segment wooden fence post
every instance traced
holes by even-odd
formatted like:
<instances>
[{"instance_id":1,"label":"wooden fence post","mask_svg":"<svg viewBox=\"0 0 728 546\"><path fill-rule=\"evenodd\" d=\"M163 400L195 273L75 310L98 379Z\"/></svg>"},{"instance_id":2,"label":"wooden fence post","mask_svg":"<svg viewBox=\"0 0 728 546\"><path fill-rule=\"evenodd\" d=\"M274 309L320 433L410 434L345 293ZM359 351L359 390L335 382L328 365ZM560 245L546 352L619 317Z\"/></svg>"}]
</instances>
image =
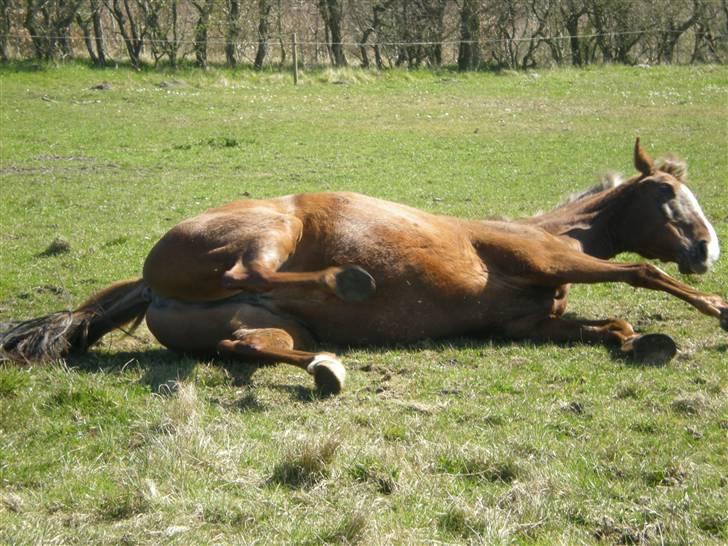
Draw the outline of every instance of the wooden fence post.
<instances>
[{"instance_id":1,"label":"wooden fence post","mask_svg":"<svg viewBox=\"0 0 728 546\"><path fill-rule=\"evenodd\" d=\"M297 44L296 33L293 33L292 44L293 66L293 77L294 85L298 85L298 67L297 48Z\"/></svg>"}]
</instances>

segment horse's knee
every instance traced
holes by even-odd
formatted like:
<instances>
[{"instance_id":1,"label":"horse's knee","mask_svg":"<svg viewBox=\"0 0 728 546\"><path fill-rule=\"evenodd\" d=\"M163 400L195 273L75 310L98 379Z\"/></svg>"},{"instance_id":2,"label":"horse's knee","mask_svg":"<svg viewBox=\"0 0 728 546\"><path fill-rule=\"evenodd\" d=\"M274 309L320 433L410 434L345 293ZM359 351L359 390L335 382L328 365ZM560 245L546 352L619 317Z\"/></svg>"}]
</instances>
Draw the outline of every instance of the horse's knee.
<instances>
[{"instance_id":1,"label":"horse's knee","mask_svg":"<svg viewBox=\"0 0 728 546\"><path fill-rule=\"evenodd\" d=\"M279 350L291 350L294 346L294 340L292 336L284 330L276 328L252 329L246 329L240 328L233 333L233 337L238 341L256 350L274 349Z\"/></svg>"},{"instance_id":2,"label":"horse's knee","mask_svg":"<svg viewBox=\"0 0 728 546\"><path fill-rule=\"evenodd\" d=\"M634 282L634 286L645 288L652 286L655 282L665 275L663 271L655 265L647 263L642 263L637 265Z\"/></svg>"},{"instance_id":3,"label":"horse's knee","mask_svg":"<svg viewBox=\"0 0 728 546\"><path fill-rule=\"evenodd\" d=\"M257 267L253 264L243 265L242 260L238 260L234 265L223 273L221 279L221 287L227 290L245 289L247 291L264 291L269 288L271 271Z\"/></svg>"},{"instance_id":4,"label":"horse's knee","mask_svg":"<svg viewBox=\"0 0 728 546\"><path fill-rule=\"evenodd\" d=\"M634 335L635 332L633 326L628 322L624 320L620 319L614 319L609 322L607 326L607 330L611 332L616 332L628 337Z\"/></svg>"}]
</instances>

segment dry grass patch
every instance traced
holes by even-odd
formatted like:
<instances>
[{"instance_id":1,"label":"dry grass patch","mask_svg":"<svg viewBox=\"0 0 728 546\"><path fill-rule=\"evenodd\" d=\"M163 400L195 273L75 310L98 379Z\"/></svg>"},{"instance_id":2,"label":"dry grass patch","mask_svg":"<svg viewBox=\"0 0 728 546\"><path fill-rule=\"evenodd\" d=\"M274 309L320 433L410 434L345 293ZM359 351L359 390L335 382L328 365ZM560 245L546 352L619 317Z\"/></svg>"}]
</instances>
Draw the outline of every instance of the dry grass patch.
<instances>
[{"instance_id":1,"label":"dry grass patch","mask_svg":"<svg viewBox=\"0 0 728 546\"><path fill-rule=\"evenodd\" d=\"M709 409L711 404L708 398L699 392L693 394L685 395L677 397L672 403L671 406L674 411L681 414L693 416L701 415Z\"/></svg>"},{"instance_id":2,"label":"dry grass patch","mask_svg":"<svg viewBox=\"0 0 728 546\"><path fill-rule=\"evenodd\" d=\"M380 494L388 495L394 493L397 487L400 474L400 469L393 465L388 464L373 456L365 456L355 462L349 469L349 475L353 478L358 481L372 484Z\"/></svg>"},{"instance_id":3,"label":"dry grass patch","mask_svg":"<svg viewBox=\"0 0 728 546\"><path fill-rule=\"evenodd\" d=\"M520 541L532 541L537 538L546 522L546 511L549 500L538 487L531 484L516 484L493 504L488 504L480 498L471 507L461 499L456 499L447 510L438 517L437 522L438 528L444 533L465 538L470 542L485 544L502 544Z\"/></svg>"},{"instance_id":4,"label":"dry grass patch","mask_svg":"<svg viewBox=\"0 0 728 546\"><path fill-rule=\"evenodd\" d=\"M287 450L281 461L273 468L270 482L294 488L306 487L314 484L329 475L330 467L340 443L337 438L332 437L322 440L301 440Z\"/></svg>"},{"instance_id":5,"label":"dry grass patch","mask_svg":"<svg viewBox=\"0 0 728 546\"><path fill-rule=\"evenodd\" d=\"M97 512L101 518L113 520L120 520L130 518L148 511L149 504L143 492L133 488L122 486L117 491L113 491L105 495L98 501Z\"/></svg>"},{"instance_id":6,"label":"dry grass patch","mask_svg":"<svg viewBox=\"0 0 728 546\"><path fill-rule=\"evenodd\" d=\"M524 475L524 470L514 454L495 453L484 449L464 447L466 448L451 448L442 453L437 457L436 466L437 470L466 480L509 483Z\"/></svg>"},{"instance_id":7,"label":"dry grass patch","mask_svg":"<svg viewBox=\"0 0 728 546\"><path fill-rule=\"evenodd\" d=\"M640 544L664 544L665 530L661 522L657 521L653 522L635 523L619 522L605 515L592 536L601 542L613 544L635 545Z\"/></svg>"},{"instance_id":8,"label":"dry grass patch","mask_svg":"<svg viewBox=\"0 0 728 546\"><path fill-rule=\"evenodd\" d=\"M369 518L365 512L361 509L357 509L352 512L343 516L336 526L332 529L321 534L318 538L322 544L358 544L364 541L366 537L366 533L369 522Z\"/></svg>"},{"instance_id":9,"label":"dry grass patch","mask_svg":"<svg viewBox=\"0 0 728 546\"><path fill-rule=\"evenodd\" d=\"M662 467L644 472L643 477L647 484L653 486L674 487L682 484L688 480L695 472L695 464L689 461L671 461Z\"/></svg>"},{"instance_id":10,"label":"dry grass patch","mask_svg":"<svg viewBox=\"0 0 728 546\"><path fill-rule=\"evenodd\" d=\"M622 382L615 387L614 394L614 398L620 400L636 400L640 398L643 394L642 388L639 385L630 383Z\"/></svg>"}]
</instances>

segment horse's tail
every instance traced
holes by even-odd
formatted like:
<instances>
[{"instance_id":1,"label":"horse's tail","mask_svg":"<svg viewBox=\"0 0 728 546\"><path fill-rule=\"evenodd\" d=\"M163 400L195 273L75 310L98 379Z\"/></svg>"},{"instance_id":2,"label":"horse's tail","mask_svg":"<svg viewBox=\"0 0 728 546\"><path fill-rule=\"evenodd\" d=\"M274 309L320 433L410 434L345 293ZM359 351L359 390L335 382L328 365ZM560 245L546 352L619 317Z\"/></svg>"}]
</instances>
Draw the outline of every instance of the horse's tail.
<instances>
[{"instance_id":1,"label":"horse's tail","mask_svg":"<svg viewBox=\"0 0 728 546\"><path fill-rule=\"evenodd\" d=\"M142 279L135 279L114 283L95 294L73 311L61 311L30 320L9 324L7 329L0 331L0 361L7 360L22 362L47 361L62 358L72 353L82 353L108 332L132 322L128 332L133 331L143 320L151 299L151 292Z\"/></svg>"}]
</instances>

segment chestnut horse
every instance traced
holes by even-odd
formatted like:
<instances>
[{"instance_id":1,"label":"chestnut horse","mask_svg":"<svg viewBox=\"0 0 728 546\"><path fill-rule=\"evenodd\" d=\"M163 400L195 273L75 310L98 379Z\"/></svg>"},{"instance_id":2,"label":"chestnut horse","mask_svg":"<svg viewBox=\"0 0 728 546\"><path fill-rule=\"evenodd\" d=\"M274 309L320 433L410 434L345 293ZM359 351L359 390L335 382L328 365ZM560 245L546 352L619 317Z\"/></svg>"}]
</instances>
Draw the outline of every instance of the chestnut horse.
<instances>
[{"instance_id":1,"label":"chestnut horse","mask_svg":"<svg viewBox=\"0 0 728 546\"><path fill-rule=\"evenodd\" d=\"M383 345L459 335L495 335L517 339L613 343L636 358L666 360L676 353L674 341L661 334L640 335L624 320L579 320L563 318L570 283L624 282L636 287L665 291L719 320L722 328L728 330L728 303L719 296L702 293L672 278L653 265L612 263L606 260L624 251L679 264L682 273L705 273L719 255L718 238L692 193L684 184L685 166L674 161L653 162L636 140L634 161L638 174L627 181L597 188L546 214L516 221L471 221L430 214L405 206L353 193L302 194L266 200L236 201L177 224L157 242L147 257L141 279L117 283L95 295L77 309L20 323L0 336L5 357L22 361L54 358L85 349L110 330L146 319L150 331L167 348L198 355L217 355L247 361L289 363L309 371L322 392L338 392L344 384L345 368L333 354L311 352L319 341L345 345Z\"/></svg>"}]
</instances>

